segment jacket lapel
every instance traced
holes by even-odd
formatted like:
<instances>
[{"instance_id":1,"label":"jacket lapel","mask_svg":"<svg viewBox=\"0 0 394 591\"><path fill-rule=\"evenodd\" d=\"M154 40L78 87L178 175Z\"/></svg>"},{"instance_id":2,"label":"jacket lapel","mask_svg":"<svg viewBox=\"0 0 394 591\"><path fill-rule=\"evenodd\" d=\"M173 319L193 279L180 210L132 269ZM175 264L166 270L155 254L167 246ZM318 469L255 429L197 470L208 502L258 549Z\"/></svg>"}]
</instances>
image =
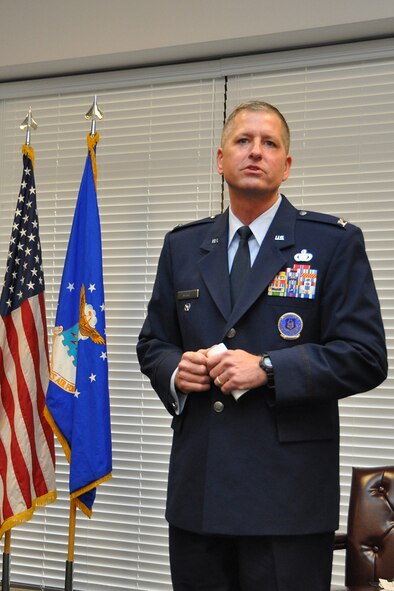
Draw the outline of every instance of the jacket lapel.
<instances>
[{"instance_id":1,"label":"jacket lapel","mask_svg":"<svg viewBox=\"0 0 394 591\"><path fill-rule=\"evenodd\" d=\"M228 209L224 213L218 216L210 231L201 245L202 256L198 263L201 275L213 300L225 319L229 317L231 310L230 289L228 263Z\"/></svg>"}]
</instances>

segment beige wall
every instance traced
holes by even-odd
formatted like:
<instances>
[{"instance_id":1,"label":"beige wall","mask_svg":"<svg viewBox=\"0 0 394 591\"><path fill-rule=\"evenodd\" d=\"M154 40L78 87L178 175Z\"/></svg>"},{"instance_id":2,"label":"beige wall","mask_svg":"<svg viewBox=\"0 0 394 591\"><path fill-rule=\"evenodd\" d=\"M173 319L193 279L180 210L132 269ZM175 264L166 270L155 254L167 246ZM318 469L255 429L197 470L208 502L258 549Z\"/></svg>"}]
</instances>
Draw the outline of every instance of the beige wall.
<instances>
[{"instance_id":1,"label":"beige wall","mask_svg":"<svg viewBox=\"0 0 394 591\"><path fill-rule=\"evenodd\" d=\"M0 0L0 81L113 68L165 63L287 48L301 47L309 45L390 36L394 30L394 4L392 0L282 0Z\"/></svg>"}]
</instances>

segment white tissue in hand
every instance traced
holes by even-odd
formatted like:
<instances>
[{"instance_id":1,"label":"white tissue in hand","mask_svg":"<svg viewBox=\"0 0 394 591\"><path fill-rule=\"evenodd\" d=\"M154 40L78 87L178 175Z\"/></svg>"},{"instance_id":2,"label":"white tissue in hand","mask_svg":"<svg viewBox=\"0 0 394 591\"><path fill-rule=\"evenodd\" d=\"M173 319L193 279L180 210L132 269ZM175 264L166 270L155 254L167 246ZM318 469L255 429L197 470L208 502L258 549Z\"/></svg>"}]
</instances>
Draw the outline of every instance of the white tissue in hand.
<instances>
[{"instance_id":1,"label":"white tissue in hand","mask_svg":"<svg viewBox=\"0 0 394 591\"><path fill-rule=\"evenodd\" d=\"M209 356L223 352L228 349L224 343L220 343L215 345L210 348L207 354ZM232 396L233 396L236 401L246 392L249 390L244 390L236 389L231 391Z\"/></svg>"}]
</instances>

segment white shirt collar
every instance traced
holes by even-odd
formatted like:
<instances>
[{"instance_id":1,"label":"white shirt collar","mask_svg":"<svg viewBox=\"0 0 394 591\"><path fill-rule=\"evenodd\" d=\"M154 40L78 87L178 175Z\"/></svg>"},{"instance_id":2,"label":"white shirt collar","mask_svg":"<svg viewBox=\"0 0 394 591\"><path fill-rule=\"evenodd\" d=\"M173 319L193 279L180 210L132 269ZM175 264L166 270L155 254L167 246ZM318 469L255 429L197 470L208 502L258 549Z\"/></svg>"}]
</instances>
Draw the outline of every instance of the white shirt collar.
<instances>
[{"instance_id":1,"label":"white shirt collar","mask_svg":"<svg viewBox=\"0 0 394 591\"><path fill-rule=\"evenodd\" d=\"M280 205L282 200L282 196L280 193L277 200L270 208L255 219L249 226L259 246L260 247ZM229 212L229 238L228 245L230 245L233 240L238 228L244 225L234 214L230 205Z\"/></svg>"}]
</instances>

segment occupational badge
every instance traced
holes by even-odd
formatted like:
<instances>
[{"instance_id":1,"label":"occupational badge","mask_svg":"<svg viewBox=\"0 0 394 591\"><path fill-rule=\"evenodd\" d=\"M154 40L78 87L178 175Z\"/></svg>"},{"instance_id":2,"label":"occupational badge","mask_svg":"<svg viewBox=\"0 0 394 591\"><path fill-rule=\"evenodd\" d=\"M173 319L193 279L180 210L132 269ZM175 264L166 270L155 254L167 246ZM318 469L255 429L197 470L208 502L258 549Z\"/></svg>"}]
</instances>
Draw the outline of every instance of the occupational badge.
<instances>
[{"instance_id":1,"label":"occupational badge","mask_svg":"<svg viewBox=\"0 0 394 591\"><path fill-rule=\"evenodd\" d=\"M301 317L295 313L289 312L284 314L279 318L278 323L278 327L281 337L286 340L293 340L298 339L300 335L303 328L303 322Z\"/></svg>"}]
</instances>

